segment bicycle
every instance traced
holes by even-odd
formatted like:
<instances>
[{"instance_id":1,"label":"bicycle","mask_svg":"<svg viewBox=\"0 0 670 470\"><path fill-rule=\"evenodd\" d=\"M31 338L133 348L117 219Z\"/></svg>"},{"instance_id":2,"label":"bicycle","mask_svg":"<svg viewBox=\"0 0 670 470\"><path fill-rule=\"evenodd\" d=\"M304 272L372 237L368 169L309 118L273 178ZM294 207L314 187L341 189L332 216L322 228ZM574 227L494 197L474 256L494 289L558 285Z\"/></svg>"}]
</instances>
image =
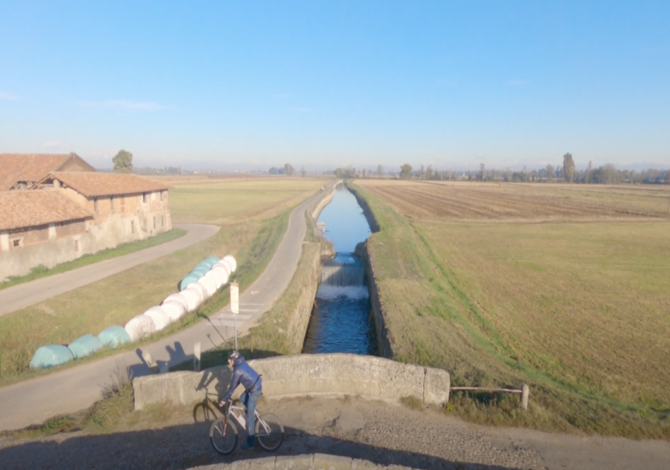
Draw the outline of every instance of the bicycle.
<instances>
[{"instance_id":1,"label":"bicycle","mask_svg":"<svg viewBox=\"0 0 670 470\"><path fill-rule=\"evenodd\" d=\"M223 412L223 416L214 420L210 428L209 436L212 445L217 452L223 455L227 455L233 452L236 447L238 439L238 432L235 424L231 417L241 425L242 429L246 429L245 407L239 406L235 406L229 401L224 407ZM283 426L277 417L272 414L265 414L261 415L255 409L255 416L256 420L255 429L255 435L261 447L267 451L273 451L279 448L283 440L284 430Z\"/></svg>"}]
</instances>

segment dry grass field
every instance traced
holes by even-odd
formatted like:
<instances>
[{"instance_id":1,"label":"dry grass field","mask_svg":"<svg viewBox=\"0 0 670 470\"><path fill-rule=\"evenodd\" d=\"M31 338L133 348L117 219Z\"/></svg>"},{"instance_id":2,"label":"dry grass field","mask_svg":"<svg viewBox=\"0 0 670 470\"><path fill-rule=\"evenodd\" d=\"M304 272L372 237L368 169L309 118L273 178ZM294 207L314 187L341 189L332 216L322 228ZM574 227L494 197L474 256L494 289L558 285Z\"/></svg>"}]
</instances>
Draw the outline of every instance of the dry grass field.
<instances>
[{"instance_id":1,"label":"dry grass field","mask_svg":"<svg viewBox=\"0 0 670 470\"><path fill-rule=\"evenodd\" d=\"M261 220L273 217L305 199L306 195L324 185L323 180L302 178L280 178L260 177L247 179L211 180L193 182L188 179L172 180L173 188L170 192L170 207L173 221L187 223L206 223L220 225L228 225L251 219Z\"/></svg>"},{"instance_id":2,"label":"dry grass field","mask_svg":"<svg viewBox=\"0 0 670 470\"><path fill-rule=\"evenodd\" d=\"M212 184L177 186L170 190L170 202L174 222L219 223L221 230L208 240L170 255L123 272L0 318L0 385L5 385L43 373L28 370L28 364L35 350L43 344L67 344L83 334L97 334L103 329L114 324L123 325L132 317L159 303L168 295L177 290L177 283L201 260L212 255L222 256L232 252L238 260L237 279L243 288L251 283L262 271L269 261L285 231L289 209L318 189L324 182L315 180L280 180L261 179L250 181ZM209 300L202 308L209 311L228 298L226 293ZM175 329L197 321L197 314L187 316L181 323L161 333L168 334Z\"/></svg>"},{"instance_id":3,"label":"dry grass field","mask_svg":"<svg viewBox=\"0 0 670 470\"><path fill-rule=\"evenodd\" d=\"M357 180L356 184L376 214L382 229L368 244L397 357L443 367L451 372L455 385L516 386L523 381L532 385L531 411L524 416L504 396L455 395L454 412L481 422L528 425L548 429L574 429L640 437L670 437L670 369L666 366L670 353L670 244L669 187L583 186L556 185L405 182Z\"/></svg>"}]
</instances>

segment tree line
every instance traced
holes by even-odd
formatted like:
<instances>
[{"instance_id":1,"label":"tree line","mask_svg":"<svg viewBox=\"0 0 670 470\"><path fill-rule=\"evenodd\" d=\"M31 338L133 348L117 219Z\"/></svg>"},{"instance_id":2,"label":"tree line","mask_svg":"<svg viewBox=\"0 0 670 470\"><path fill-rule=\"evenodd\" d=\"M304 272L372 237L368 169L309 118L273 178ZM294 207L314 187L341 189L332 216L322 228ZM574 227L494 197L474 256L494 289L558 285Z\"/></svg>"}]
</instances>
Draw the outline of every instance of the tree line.
<instances>
[{"instance_id":1,"label":"tree line","mask_svg":"<svg viewBox=\"0 0 670 470\"><path fill-rule=\"evenodd\" d=\"M485 164L480 164L479 170L458 171L450 170L439 170L430 165L426 166L422 164L417 170L408 163L401 165L398 173L391 171L385 174L383 165L377 166L377 171L364 169L360 170L350 166L335 169L334 174L339 178L360 178L383 177L406 179L435 180L456 180L502 182L546 182L550 183L561 182L585 184L619 184L623 183L640 184L670 184L670 170L664 169L649 169L641 171L617 169L613 164L607 164L594 168L591 162L583 169L577 169L572 155L568 153L563 156L563 162L554 166L550 164L543 168L530 170L525 167L520 170L486 168Z\"/></svg>"}]
</instances>

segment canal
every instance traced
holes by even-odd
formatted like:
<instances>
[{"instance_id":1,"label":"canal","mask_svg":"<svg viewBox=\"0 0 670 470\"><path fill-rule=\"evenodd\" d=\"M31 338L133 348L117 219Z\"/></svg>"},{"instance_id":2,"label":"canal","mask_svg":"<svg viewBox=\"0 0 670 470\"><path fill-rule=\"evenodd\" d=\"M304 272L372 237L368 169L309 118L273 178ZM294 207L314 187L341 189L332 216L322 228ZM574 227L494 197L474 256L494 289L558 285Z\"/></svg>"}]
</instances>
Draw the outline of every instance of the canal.
<instances>
[{"instance_id":1,"label":"canal","mask_svg":"<svg viewBox=\"0 0 670 470\"><path fill-rule=\"evenodd\" d=\"M332 202L326 206L319 217L319 222L324 222L326 230L325 238L332 243L337 256L323 262L321 278L303 349L303 353L330 353L339 352L369 355L376 355L377 351L368 289L365 282L364 268L361 260L353 254L357 244L366 240L371 234L370 227L355 197L342 183L336 188Z\"/></svg>"}]
</instances>

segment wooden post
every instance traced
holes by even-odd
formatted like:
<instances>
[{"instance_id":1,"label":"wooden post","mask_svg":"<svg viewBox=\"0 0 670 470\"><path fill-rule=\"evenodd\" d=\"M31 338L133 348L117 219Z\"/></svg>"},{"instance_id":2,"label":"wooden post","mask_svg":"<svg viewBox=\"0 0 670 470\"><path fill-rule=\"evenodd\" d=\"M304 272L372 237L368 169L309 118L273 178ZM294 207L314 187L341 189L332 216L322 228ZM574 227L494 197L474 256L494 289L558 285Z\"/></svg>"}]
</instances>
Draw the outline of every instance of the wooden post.
<instances>
[{"instance_id":1,"label":"wooden post","mask_svg":"<svg viewBox=\"0 0 670 470\"><path fill-rule=\"evenodd\" d=\"M528 385L524 383L522 386L521 401L521 405L523 410L527 410L528 406L529 394L530 393Z\"/></svg>"},{"instance_id":2,"label":"wooden post","mask_svg":"<svg viewBox=\"0 0 670 470\"><path fill-rule=\"evenodd\" d=\"M202 343L198 342L194 344L194 356L193 369L195 372L199 372L201 367L201 344Z\"/></svg>"}]
</instances>

